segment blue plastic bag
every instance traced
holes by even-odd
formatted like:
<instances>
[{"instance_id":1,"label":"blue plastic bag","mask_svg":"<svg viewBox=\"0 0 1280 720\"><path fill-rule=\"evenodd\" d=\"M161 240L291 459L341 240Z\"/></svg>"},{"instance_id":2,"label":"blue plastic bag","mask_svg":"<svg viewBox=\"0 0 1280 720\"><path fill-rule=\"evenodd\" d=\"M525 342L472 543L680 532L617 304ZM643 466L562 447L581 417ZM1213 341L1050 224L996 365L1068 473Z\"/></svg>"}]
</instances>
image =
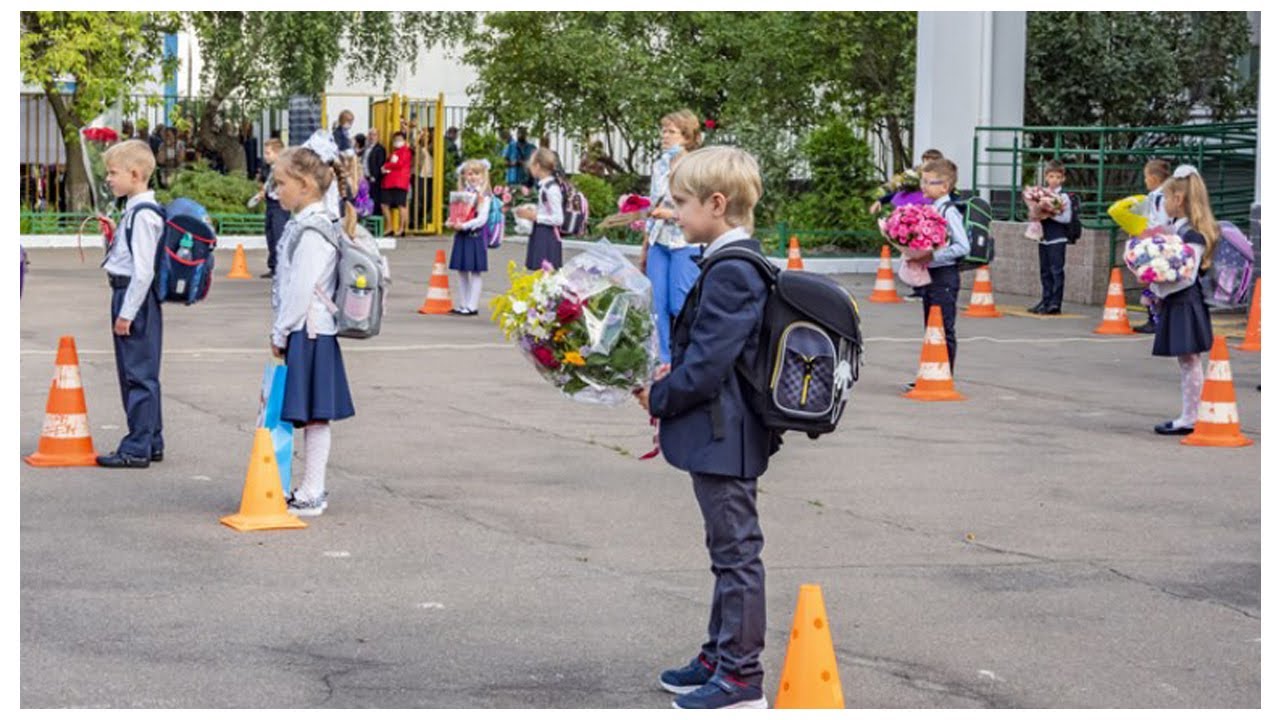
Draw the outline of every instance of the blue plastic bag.
<instances>
[{"instance_id":1,"label":"blue plastic bag","mask_svg":"<svg viewBox=\"0 0 1280 720\"><path fill-rule=\"evenodd\" d=\"M264 371L260 397L260 412L258 424L270 432L278 466L284 495L288 496L291 489L291 462L293 451L293 424L280 418L284 397L287 366L276 359L268 362Z\"/></svg>"}]
</instances>

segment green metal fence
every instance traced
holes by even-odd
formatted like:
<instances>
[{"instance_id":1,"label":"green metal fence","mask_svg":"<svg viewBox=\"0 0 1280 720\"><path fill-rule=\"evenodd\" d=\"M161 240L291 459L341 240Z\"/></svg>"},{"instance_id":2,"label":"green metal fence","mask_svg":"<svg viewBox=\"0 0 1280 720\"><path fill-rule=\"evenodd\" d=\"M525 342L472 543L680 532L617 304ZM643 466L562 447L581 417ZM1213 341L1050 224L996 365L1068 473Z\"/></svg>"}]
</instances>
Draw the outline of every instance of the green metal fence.
<instances>
[{"instance_id":1,"label":"green metal fence","mask_svg":"<svg viewBox=\"0 0 1280 720\"><path fill-rule=\"evenodd\" d=\"M85 234L94 234L98 232L96 222L92 222L94 215L82 213L50 213L24 212L20 215L20 235L77 234L83 225ZM211 218L216 232L222 236L251 235L265 235L265 214L211 214ZM362 219L361 224L375 237L381 237L383 233L383 218L379 216L371 216Z\"/></svg>"}]
</instances>

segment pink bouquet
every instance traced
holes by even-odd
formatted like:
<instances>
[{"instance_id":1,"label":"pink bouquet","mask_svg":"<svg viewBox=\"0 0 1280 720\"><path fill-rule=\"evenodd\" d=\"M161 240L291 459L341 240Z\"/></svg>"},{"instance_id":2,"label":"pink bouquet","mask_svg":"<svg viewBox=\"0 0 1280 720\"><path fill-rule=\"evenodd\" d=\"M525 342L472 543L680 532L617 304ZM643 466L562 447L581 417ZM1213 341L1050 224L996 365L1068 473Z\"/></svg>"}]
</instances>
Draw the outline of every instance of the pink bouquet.
<instances>
[{"instance_id":1,"label":"pink bouquet","mask_svg":"<svg viewBox=\"0 0 1280 720\"><path fill-rule=\"evenodd\" d=\"M881 221L881 230L887 238L908 251L903 253L906 258L899 268L899 278L914 287L931 283L926 261L913 257L913 255L926 253L946 244L948 240L945 218L931 205L904 205L896 208L886 220Z\"/></svg>"},{"instance_id":2,"label":"pink bouquet","mask_svg":"<svg viewBox=\"0 0 1280 720\"><path fill-rule=\"evenodd\" d=\"M1038 186L1032 186L1024 189L1023 198L1028 208L1029 224L1024 236L1029 239L1038 241L1043 238L1043 228L1040 221L1057 215L1065 211L1065 203L1063 197L1046 187Z\"/></svg>"}]
</instances>

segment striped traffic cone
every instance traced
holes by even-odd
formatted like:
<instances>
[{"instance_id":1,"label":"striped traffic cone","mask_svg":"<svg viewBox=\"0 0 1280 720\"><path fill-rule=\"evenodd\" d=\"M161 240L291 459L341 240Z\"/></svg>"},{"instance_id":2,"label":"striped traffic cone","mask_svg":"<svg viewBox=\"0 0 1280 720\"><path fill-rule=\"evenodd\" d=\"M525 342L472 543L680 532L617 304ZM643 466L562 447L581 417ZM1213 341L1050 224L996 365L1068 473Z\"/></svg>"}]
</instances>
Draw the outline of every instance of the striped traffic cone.
<instances>
[{"instance_id":1,"label":"striped traffic cone","mask_svg":"<svg viewBox=\"0 0 1280 720\"><path fill-rule=\"evenodd\" d=\"M1250 445L1254 442L1242 435L1241 431L1226 343L1224 337L1216 336L1212 347L1196 423L1193 433L1182 439L1182 444L1198 446L1237 447Z\"/></svg>"},{"instance_id":2,"label":"striped traffic cone","mask_svg":"<svg viewBox=\"0 0 1280 720\"><path fill-rule=\"evenodd\" d=\"M993 288L990 276L989 267L985 265L977 268L969 306L962 315L966 317L977 318L999 318L1003 315L998 311L994 302Z\"/></svg>"},{"instance_id":3,"label":"striped traffic cone","mask_svg":"<svg viewBox=\"0 0 1280 720\"><path fill-rule=\"evenodd\" d=\"M445 252L441 249L437 251L430 281L427 295L418 311L419 314L448 314L452 308L449 291Z\"/></svg>"},{"instance_id":4,"label":"striped traffic cone","mask_svg":"<svg viewBox=\"0 0 1280 720\"><path fill-rule=\"evenodd\" d=\"M796 236L791 236L789 244L787 270L804 270L804 265L801 256L798 241Z\"/></svg>"},{"instance_id":5,"label":"striped traffic cone","mask_svg":"<svg viewBox=\"0 0 1280 720\"><path fill-rule=\"evenodd\" d=\"M1120 269L1112 268L1102 321L1094 330L1094 334L1115 335L1123 335L1136 334L1130 324L1126 307Z\"/></svg>"},{"instance_id":6,"label":"striped traffic cone","mask_svg":"<svg viewBox=\"0 0 1280 720\"><path fill-rule=\"evenodd\" d=\"M880 260L872 293L867 300L874 303L899 303L903 302L897 293L890 257L890 249L888 245L883 245L881 251Z\"/></svg>"},{"instance_id":7,"label":"striped traffic cone","mask_svg":"<svg viewBox=\"0 0 1280 720\"><path fill-rule=\"evenodd\" d=\"M1241 344L1235 346L1237 350L1253 352L1261 352L1261 278L1259 277L1255 283L1245 338Z\"/></svg>"},{"instance_id":8,"label":"striped traffic cone","mask_svg":"<svg viewBox=\"0 0 1280 720\"><path fill-rule=\"evenodd\" d=\"M935 304L930 309L921 355L918 373L914 388L902 396L906 398L921 401L952 401L965 400L964 396L956 391L951 373L942 320L941 308Z\"/></svg>"},{"instance_id":9,"label":"striped traffic cone","mask_svg":"<svg viewBox=\"0 0 1280 720\"><path fill-rule=\"evenodd\" d=\"M96 455L89 430L86 404L78 364L78 357L73 336L63 336L60 340L55 363L55 371L46 406L46 414L36 452L24 458L28 464L39 467L96 466Z\"/></svg>"}]
</instances>

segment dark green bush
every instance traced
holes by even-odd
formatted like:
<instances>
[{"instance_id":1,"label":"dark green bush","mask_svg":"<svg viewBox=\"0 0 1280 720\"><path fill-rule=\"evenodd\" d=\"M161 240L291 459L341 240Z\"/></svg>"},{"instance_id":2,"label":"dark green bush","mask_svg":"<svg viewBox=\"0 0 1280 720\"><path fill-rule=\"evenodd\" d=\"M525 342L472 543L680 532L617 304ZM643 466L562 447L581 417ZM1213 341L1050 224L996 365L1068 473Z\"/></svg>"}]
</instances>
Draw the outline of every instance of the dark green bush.
<instances>
[{"instance_id":1,"label":"dark green bush","mask_svg":"<svg viewBox=\"0 0 1280 720\"><path fill-rule=\"evenodd\" d=\"M856 136L852 129L841 120L833 119L813 130L800 143L799 152L809 167L810 180L804 188L792 193L782 202L776 214L779 221L785 221L790 227L807 230L842 231L839 235L799 236L802 244L809 247L830 247L858 251L871 251L879 246L880 241L875 222L866 209L879 194L879 179L868 144Z\"/></svg>"},{"instance_id":2,"label":"dark green bush","mask_svg":"<svg viewBox=\"0 0 1280 720\"><path fill-rule=\"evenodd\" d=\"M166 204L178 197L186 197L202 205L211 215L226 214L263 214L265 203L260 203L253 208L246 207L246 203L259 189L258 183L241 176L224 175L210 169L203 162L178 172L173 177L169 188L156 191L157 202Z\"/></svg>"}]
</instances>

